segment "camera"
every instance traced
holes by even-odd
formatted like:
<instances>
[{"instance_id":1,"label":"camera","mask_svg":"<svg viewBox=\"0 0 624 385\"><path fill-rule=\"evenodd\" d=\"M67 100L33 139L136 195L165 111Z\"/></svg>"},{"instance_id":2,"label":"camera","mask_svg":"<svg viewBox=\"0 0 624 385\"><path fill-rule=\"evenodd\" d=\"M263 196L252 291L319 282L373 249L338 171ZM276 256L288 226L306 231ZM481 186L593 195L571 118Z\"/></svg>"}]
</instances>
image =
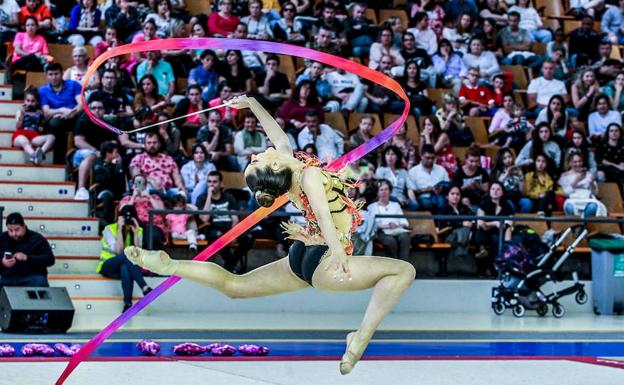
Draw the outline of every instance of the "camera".
<instances>
[{"instance_id":1,"label":"camera","mask_svg":"<svg viewBox=\"0 0 624 385\"><path fill-rule=\"evenodd\" d=\"M123 217L124 217L124 221L126 225L130 225L133 223L132 221L134 217L131 211L125 211Z\"/></svg>"},{"instance_id":2,"label":"camera","mask_svg":"<svg viewBox=\"0 0 624 385\"><path fill-rule=\"evenodd\" d=\"M4 252L4 257L8 259L12 259L13 258L13 254L11 252L7 251Z\"/></svg>"}]
</instances>

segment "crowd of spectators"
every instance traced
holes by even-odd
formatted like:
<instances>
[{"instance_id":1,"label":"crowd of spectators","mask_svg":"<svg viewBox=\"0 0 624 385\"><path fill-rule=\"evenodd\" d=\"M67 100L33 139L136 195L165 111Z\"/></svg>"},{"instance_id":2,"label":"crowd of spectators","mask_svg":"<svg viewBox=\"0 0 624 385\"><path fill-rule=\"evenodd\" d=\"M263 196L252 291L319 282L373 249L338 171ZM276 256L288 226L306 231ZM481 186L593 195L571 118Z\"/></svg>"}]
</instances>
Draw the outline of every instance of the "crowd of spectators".
<instances>
[{"instance_id":1,"label":"crowd of spectators","mask_svg":"<svg viewBox=\"0 0 624 385\"><path fill-rule=\"evenodd\" d=\"M380 214L419 210L449 214L475 213L500 216L521 213L548 215L555 210L577 215L589 203L603 216L609 210L597 200L601 182L624 182L624 143L621 112L624 107L624 74L618 44L624 43L624 1L578 1L569 10L569 20L552 20L530 0L422 0L393 2L227 0L212 1L210 13L190 12L200 0L109 0L98 6L95 0L72 2L26 0L20 9L15 0L4 0L0 5L0 34L4 42L12 42L12 56L5 59L13 77L24 71L44 71L47 84L26 91L13 141L39 166L50 149L56 164L68 164L78 184L75 199L87 200L92 183L103 225L115 223L115 210L132 204L143 227L147 227L148 209L255 209L253 199L224 188L223 172L241 172L252 157L271 145L254 115L223 106L206 113L192 114L242 94L255 97L272 112L296 148L328 162L373 137L386 116L403 112L404 102L384 87L319 62L292 60L296 71L289 73L281 57L261 52L201 49L151 51L107 59L87 86L87 104L94 115L125 131L160 122L153 130L115 136L93 124L83 112L79 86L89 62L109 49L129 43L175 37L226 37L276 41L308 47L355 60L396 79L404 88L411 102L410 115L420 128L404 126L392 140L348 169L350 176L363 182L352 194ZM183 238L194 251L198 238L214 239L239 221L238 215L157 216L147 231L155 248ZM475 223L437 223L441 238L459 239L457 244L466 246L466 228L470 228L478 251L480 273L488 274L499 222L479 221ZM388 256L404 258L408 229L405 220L377 220L378 237ZM74 44L72 68L62 68L47 46L52 43ZM237 271L237 258L253 246L253 232L225 256L227 268ZM285 241L272 231L254 230L275 239L282 255ZM399 10L386 20L376 20L382 8ZM479 136L475 121L483 125L486 141ZM94 57L87 57L86 43L94 46ZM347 124L347 128L336 126L336 116ZM179 79L186 79L185 88L179 89ZM576 23L567 34L562 27ZM171 117L185 117L169 123Z\"/></svg>"}]
</instances>

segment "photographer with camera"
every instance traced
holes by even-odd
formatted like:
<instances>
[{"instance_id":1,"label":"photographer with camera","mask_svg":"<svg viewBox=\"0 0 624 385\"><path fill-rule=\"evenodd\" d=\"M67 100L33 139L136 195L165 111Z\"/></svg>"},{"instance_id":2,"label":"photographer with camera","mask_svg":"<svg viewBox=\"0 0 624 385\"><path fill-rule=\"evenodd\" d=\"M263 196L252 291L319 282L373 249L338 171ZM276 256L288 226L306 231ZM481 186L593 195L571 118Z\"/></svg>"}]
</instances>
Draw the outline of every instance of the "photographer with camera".
<instances>
[{"instance_id":1,"label":"photographer with camera","mask_svg":"<svg viewBox=\"0 0 624 385\"><path fill-rule=\"evenodd\" d=\"M167 231L164 215L154 215L152 226L149 226L149 210L161 210L165 208L163 200L156 194L150 194L148 190L148 185L145 176L139 174L133 178L132 185L132 193L123 197L117 206L120 210L127 205L133 206L136 211L139 222L145 230L146 234L144 241L144 248L148 248L150 236L152 239L152 249L159 250L164 248Z\"/></svg>"},{"instance_id":2,"label":"photographer with camera","mask_svg":"<svg viewBox=\"0 0 624 385\"><path fill-rule=\"evenodd\" d=\"M102 248L100 256L100 261L95 271L108 278L121 279L124 305L123 310L124 312L132 306L132 302L133 282L137 283L145 296L152 290L145 281L140 268L129 261L123 252L124 248L130 246L142 246L143 230L140 226L136 209L130 205L126 205L121 209L116 223L111 224L105 227L101 240Z\"/></svg>"},{"instance_id":3,"label":"photographer with camera","mask_svg":"<svg viewBox=\"0 0 624 385\"><path fill-rule=\"evenodd\" d=\"M42 235L28 229L21 214L14 212L7 216L6 221L7 231L0 234L0 254L2 258L0 265L0 287L9 286L48 287L47 268L55 263L55 258L48 242Z\"/></svg>"}]
</instances>

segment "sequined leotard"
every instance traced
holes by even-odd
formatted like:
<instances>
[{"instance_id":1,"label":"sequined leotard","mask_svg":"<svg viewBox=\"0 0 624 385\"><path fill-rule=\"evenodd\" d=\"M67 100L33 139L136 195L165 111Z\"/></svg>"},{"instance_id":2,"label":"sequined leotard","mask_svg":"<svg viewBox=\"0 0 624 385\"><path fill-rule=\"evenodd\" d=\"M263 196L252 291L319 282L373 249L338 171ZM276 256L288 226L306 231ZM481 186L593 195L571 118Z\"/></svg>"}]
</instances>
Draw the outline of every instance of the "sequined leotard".
<instances>
[{"instance_id":1,"label":"sequined leotard","mask_svg":"<svg viewBox=\"0 0 624 385\"><path fill-rule=\"evenodd\" d=\"M298 194L288 193L288 197L301 212L306 220L306 225L302 226L292 222L283 225L290 239L296 240L289 250L290 266L294 273L311 284L312 274L322 259L328 254L329 250L324 239L317 220L306 195L301 186L303 170L309 167L320 167L321 163L317 158L308 156L304 153L295 153L296 158L304 163L303 169L295 174L294 181L297 185ZM325 189L331 214L335 224L338 238L343 245L348 256L352 255L353 247L351 236L355 229L363 221L358 207L348 196L346 191L357 183L350 183L342 179L343 172L334 173L322 169L324 180Z\"/></svg>"}]
</instances>

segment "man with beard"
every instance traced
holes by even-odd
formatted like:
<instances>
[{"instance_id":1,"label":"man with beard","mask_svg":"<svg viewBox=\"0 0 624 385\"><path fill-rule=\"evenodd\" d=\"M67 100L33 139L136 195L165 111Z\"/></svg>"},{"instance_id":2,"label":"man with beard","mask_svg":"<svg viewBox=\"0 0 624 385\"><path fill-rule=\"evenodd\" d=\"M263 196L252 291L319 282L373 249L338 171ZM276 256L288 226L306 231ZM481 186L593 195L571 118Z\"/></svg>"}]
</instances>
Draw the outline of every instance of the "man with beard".
<instances>
[{"instance_id":1,"label":"man with beard","mask_svg":"<svg viewBox=\"0 0 624 385\"><path fill-rule=\"evenodd\" d=\"M163 152L164 144L164 140L158 132L150 132L145 136L144 145L145 151L135 156L130 163L131 176L144 175L148 183L150 193L156 193L166 198L176 195L186 195L183 181L177 165L174 159L169 155Z\"/></svg>"},{"instance_id":2,"label":"man with beard","mask_svg":"<svg viewBox=\"0 0 624 385\"><path fill-rule=\"evenodd\" d=\"M8 230L0 235L0 251L2 258L0 265L0 288L8 286L48 287L47 268L55 263L55 258L48 242L42 235L28 229L21 214L15 212L8 215L6 219L6 225Z\"/></svg>"}]
</instances>

